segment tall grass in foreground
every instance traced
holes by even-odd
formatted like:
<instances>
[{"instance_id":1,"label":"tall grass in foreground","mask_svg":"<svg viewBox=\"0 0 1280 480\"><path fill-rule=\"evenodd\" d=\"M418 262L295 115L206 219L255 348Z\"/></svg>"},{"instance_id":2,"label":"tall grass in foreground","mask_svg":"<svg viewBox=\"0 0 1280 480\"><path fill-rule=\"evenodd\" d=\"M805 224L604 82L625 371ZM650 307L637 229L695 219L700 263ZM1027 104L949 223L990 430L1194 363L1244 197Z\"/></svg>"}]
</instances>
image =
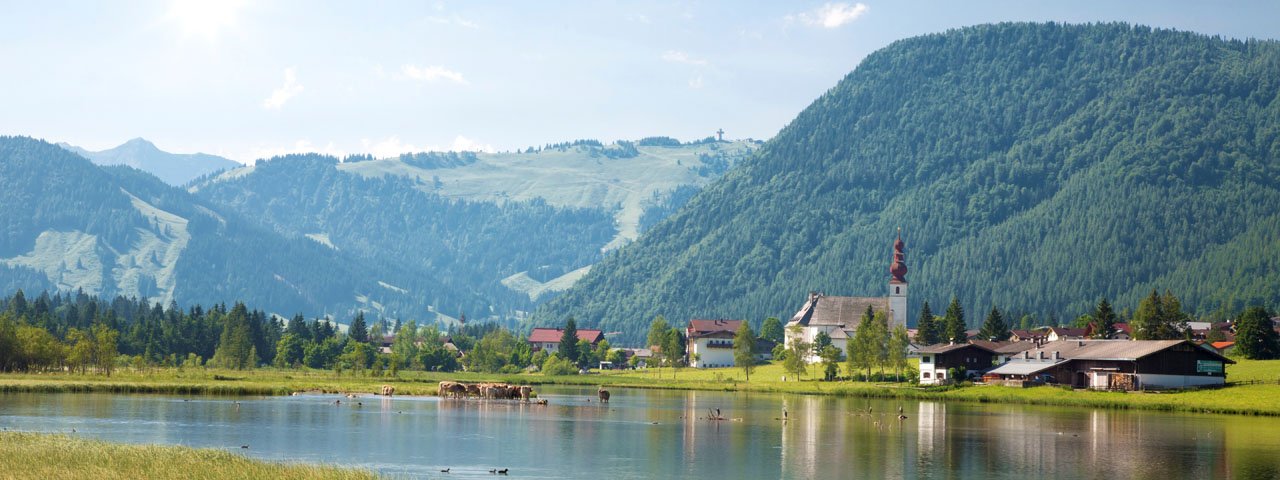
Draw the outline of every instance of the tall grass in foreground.
<instances>
[{"instance_id":1,"label":"tall grass in foreground","mask_svg":"<svg viewBox=\"0 0 1280 480\"><path fill-rule=\"evenodd\" d=\"M89 479L203 479L216 480L249 479L378 479L372 472L327 466L276 463L250 459L234 453L210 449L197 449L176 446L124 445L63 435L11 432L0 432L0 478L9 479L51 478L56 479L84 478Z\"/></svg>"}]
</instances>

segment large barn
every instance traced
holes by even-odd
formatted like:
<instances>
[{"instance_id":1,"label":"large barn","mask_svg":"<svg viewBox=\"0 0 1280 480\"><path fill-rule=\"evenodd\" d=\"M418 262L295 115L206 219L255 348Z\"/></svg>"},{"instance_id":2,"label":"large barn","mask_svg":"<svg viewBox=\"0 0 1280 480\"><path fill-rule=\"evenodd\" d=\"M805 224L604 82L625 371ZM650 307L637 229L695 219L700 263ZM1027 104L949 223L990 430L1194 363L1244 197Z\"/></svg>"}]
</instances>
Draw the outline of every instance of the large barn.
<instances>
[{"instance_id":1,"label":"large barn","mask_svg":"<svg viewBox=\"0 0 1280 480\"><path fill-rule=\"evenodd\" d=\"M1235 362L1217 352L1186 340L1161 340L1139 341L1115 340L1068 340L1047 343L1039 348L1028 350L989 372L987 378L993 380L1018 382L1023 381L1041 382L1087 388L1128 390L1154 388L1181 388L1220 385L1226 383L1225 365Z\"/></svg>"}]
</instances>

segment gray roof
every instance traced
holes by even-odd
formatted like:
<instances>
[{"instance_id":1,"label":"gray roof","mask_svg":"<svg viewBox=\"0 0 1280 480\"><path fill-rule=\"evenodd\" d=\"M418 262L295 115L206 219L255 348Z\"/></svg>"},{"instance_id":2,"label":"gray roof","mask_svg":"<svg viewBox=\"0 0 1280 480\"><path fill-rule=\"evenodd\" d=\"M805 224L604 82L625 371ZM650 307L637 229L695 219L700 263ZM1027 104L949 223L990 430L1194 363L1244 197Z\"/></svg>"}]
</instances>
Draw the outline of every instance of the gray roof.
<instances>
[{"instance_id":1,"label":"gray roof","mask_svg":"<svg viewBox=\"0 0 1280 480\"><path fill-rule=\"evenodd\" d=\"M972 347L994 353L991 349L983 345L970 343L948 344L942 344L940 343L920 348L919 352L923 354L938 354L945 353L965 348Z\"/></svg>"},{"instance_id":2,"label":"gray roof","mask_svg":"<svg viewBox=\"0 0 1280 480\"><path fill-rule=\"evenodd\" d=\"M1191 343L1185 340L1150 340L1144 341L1122 340L1065 340L1046 343L1041 347L1027 351L1033 357L1038 357L1040 352L1044 352L1046 357L1052 357L1054 352L1058 352L1062 359L1098 360L1136 360L1183 343ZM1232 363L1234 362L1214 352L1208 352L1220 357L1225 361Z\"/></svg>"},{"instance_id":3,"label":"gray roof","mask_svg":"<svg viewBox=\"0 0 1280 480\"><path fill-rule=\"evenodd\" d=\"M979 340L971 340L972 343L982 346L996 353L1004 354L1013 353L1019 353L1023 351L1032 349L1036 347L1036 343L1029 341L1023 341L1019 342L1007 341L995 342Z\"/></svg>"},{"instance_id":4,"label":"gray roof","mask_svg":"<svg viewBox=\"0 0 1280 480\"><path fill-rule=\"evenodd\" d=\"M804 305L788 322L788 326L798 325L805 326L839 326L850 329L856 328L869 306L877 313L883 312L888 318L892 318L888 297L853 297L831 296L816 293L811 295Z\"/></svg>"},{"instance_id":5,"label":"gray roof","mask_svg":"<svg viewBox=\"0 0 1280 480\"><path fill-rule=\"evenodd\" d=\"M1028 361L1018 360L1014 360L1006 363L988 372L988 374L1005 375L1032 375L1048 369L1060 363L1068 361L1064 359L1056 361L1047 360L1043 361L1033 359Z\"/></svg>"}]
</instances>

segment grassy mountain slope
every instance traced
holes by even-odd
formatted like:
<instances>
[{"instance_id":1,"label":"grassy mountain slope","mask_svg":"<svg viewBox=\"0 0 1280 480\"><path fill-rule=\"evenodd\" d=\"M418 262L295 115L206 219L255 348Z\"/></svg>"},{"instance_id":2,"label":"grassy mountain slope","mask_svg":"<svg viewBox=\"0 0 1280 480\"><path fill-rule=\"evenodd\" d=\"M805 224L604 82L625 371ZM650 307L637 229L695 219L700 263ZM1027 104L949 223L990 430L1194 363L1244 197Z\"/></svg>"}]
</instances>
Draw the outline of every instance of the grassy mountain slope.
<instances>
[{"instance_id":1,"label":"grassy mountain slope","mask_svg":"<svg viewBox=\"0 0 1280 480\"><path fill-rule=\"evenodd\" d=\"M292 238L304 238L356 257L371 266L399 266L459 290L476 292L488 300L488 304L460 303L454 297L430 297L432 304L455 316L465 311L472 320L494 315L509 319L534 307L528 295L505 288L500 280L519 272L534 271L551 279L599 260L601 247L614 235L612 216L600 209L554 207L539 199L502 204L446 198L434 192L418 178L394 175L367 177L346 173L336 158L314 155L280 157L258 162L250 173L222 178L199 186L198 195ZM418 295L435 295L419 291Z\"/></svg>"},{"instance_id":2,"label":"grassy mountain slope","mask_svg":"<svg viewBox=\"0 0 1280 480\"><path fill-rule=\"evenodd\" d=\"M190 191L287 236L307 238L375 264L387 263L407 266L459 289L471 289L491 301L480 310L445 299L435 302L454 315L466 311L472 319L495 315L499 318L519 317L553 294L569 287L605 252L630 241L643 229L687 202L690 195L747 156L760 144L749 140L722 142L709 139L684 144L668 137L652 137L634 142L620 141L609 145L586 139L512 153L423 153L383 159L358 156L339 162L331 157L311 156L278 158L227 172L193 185Z\"/></svg>"},{"instance_id":3,"label":"grassy mountain slope","mask_svg":"<svg viewBox=\"0 0 1280 480\"><path fill-rule=\"evenodd\" d=\"M176 186L184 185L201 176L223 170L239 167L241 164L222 157L202 153L188 154L176 154L162 151L149 141L141 138L136 138L114 148L95 152L63 143L58 145L87 158L96 164L105 166L124 165L151 173L167 183Z\"/></svg>"},{"instance_id":4,"label":"grassy mountain slope","mask_svg":"<svg viewBox=\"0 0 1280 480\"><path fill-rule=\"evenodd\" d=\"M0 137L0 205L13 206L0 212L0 284L32 291L48 288L94 294L145 297L155 302L209 305L239 300L255 302L276 313L338 314L340 319L372 302L403 316L426 312L426 301L420 293L429 291L479 305L485 304L467 292L458 293L396 265L374 267L306 239L289 239L261 228L139 170L123 166L101 167L51 144L20 137ZM379 281L419 294L400 292L380 286Z\"/></svg>"},{"instance_id":5,"label":"grassy mountain slope","mask_svg":"<svg viewBox=\"0 0 1280 480\"><path fill-rule=\"evenodd\" d=\"M1194 34L1121 25L1000 24L967 28L900 41L867 57L852 73L808 107L761 150L628 247L608 256L571 290L542 307L531 322L556 322L572 314L580 324L625 332L628 340L638 339L655 313L674 319L785 316L797 309L810 289L845 295L883 295L895 229L901 226L907 246L912 313L925 299L937 307L956 294L969 312L983 312L992 307L1064 318L1077 316L1103 294L1129 306L1152 287L1172 289L1189 309L1203 313L1235 309L1248 302L1278 303L1280 275L1265 252L1240 258L1240 253L1276 251L1276 241L1265 233L1280 210L1280 46L1273 42L1231 41Z\"/></svg>"},{"instance_id":6,"label":"grassy mountain slope","mask_svg":"<svg viewBox=\"0 0 1280 480\"><path fill-rule=\"evenodd\" d=\"M660 206L668 194L683 186L702 186L717 178L728 168L751 153L759 145L749 140L726 142L703 141L682 144L666 138L656 137L636 142L624 142L629 148L624 149L617 144L603 145L590 141L544 147L536 151L470 154L470 161L462 162L417 161L411 156L340 164L339 170L369 177L398 176L418 179L444 197L495 202L542 200L554 206L610 210L616 220L618 233L605 248L615 248L635 239L641 230L640 221L646 210Z\"/></svg>"}]
</instances>

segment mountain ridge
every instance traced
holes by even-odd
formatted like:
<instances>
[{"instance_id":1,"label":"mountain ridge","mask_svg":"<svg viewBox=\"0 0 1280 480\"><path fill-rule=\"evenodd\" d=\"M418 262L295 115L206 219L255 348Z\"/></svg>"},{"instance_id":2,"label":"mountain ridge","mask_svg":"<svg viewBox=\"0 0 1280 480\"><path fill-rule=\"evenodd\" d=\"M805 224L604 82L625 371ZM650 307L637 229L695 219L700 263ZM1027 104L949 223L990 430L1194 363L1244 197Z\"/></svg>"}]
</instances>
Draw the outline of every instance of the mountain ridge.
<instances>
[{"instance_id":1,"label":"mountain ridge","mask_svg":"<svg viewBox=\"0 0 1280 480\"><path fill-rule=\"evenodd\" d=\"M875 53L803 111L762 148L631 245L608 256L570 290L541 307L527 324L555 324L572 315L581 325L623 331L625 340L636 342L655 314L671 319L787 317L798 308L808 290L844 295L883 295L894 233L901 226L907 246L912 313L926 300L937 307L955 294L969 312L984 312L995 306L1042 321L1075 317L1105 294L1122 305L1133 304L1153 287L1181 293L1190 311L1207 315L1238 310L1247 302L1276 303L1276 288L1248 286L1239 275L1212 280L1177 273L1178 282L1160 281L1211 250L1239 251L1276 245L1263 235L1241 236L1254 222L1269 223L1280 208L1278 127L1280 51L1276 42L1232 40L1124 24L1075 25L1010 23L963 28L899 41ZM1263 275L1251 281L1280 288L1280 278L1257 256L1237 261ZM1230 289L1251 292L1228 298Z\"/></svg>"},{"instance_id":2,"label":"mountain ridge","mask_svg":"<svg viewBox=\"0 0 1280 480\"><path fill-rule=\"evenodd\" d=\"M202 153L179 154L163 151L151 142L141 137L136 137L114 148L95 152L63 142L57 143L58 146L87 158L96 164L105 166L124 165L151 173L172 186L182 186L202 176L228 169L239 167L240 163L219 156Z\"/></svg>"}]
</instances>

